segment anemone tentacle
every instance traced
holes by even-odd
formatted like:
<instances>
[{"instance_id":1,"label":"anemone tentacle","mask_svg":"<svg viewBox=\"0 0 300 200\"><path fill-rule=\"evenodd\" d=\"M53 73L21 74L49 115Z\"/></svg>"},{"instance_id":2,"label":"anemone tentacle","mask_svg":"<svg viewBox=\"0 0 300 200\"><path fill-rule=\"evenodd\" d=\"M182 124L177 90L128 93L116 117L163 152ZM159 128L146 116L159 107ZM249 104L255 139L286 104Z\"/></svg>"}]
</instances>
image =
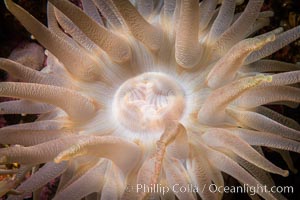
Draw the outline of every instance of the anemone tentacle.
<instances>
[{"instance_id":1,"label":"anemone tentacle","mask_svg":"<svg viewBox=\"0 0 300 200\"><path fill-rule=\"evenodd\" d=\"M10 199L22 199L34 192L34 198L38 198L40 188L55 178L60 181L54 199L157 199L188 199L219 200L223 198L224 192L213 193L208 189L211 184L223 189L227 184L224 173L234 178L246 187L272 188L274 183L269 173L287 176L290 172L265 158L262 147L266 147L280 154L290 171L297 172L289 152L300 153L300 124L277 110L272 110L269 105L284 105L294 108L300 104L300 65L262 58L273 53L288 44L300 38L300 25L286 31L281 27L257 36L257 31L269 24L275 12L261 10L264 0L249 0L243 12L236 13L241 0L181 0L83 0L77 5L68 0L48 0L47 14L48 24L44 25L12 0L4 0L8 9L45 49L46 65L40 72L25 65L29 62L0 58L0 67L22 82L0 82L0 96L17 98L0 104L0 114L34 114L39 115L34 122L7 126L0 129L0 143L6 147L0 148L0 176L5 175L6 179L0 181L0 194ZM285 199L284 195L256 189L255 194L265 199ZM155 185L170 191L150 191ZM177 191L177 186L193 189L193 191ZM30 55L24 60L36 58ZM24 181L26 174L31 175Z\"/></svg>"}]
</instances>

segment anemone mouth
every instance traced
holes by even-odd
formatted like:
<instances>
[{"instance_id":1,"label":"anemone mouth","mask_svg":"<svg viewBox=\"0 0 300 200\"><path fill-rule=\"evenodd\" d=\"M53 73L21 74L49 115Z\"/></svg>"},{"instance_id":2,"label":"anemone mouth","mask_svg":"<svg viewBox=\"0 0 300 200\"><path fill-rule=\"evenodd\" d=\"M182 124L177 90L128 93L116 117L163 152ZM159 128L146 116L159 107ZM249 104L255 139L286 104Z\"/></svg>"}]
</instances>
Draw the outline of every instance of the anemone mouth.
<instances>
[{"instance_id":1,"label":"anemone mouth","mask_svg":"<svg viewBox=\"0 0 300 200\"><path fill-rule=\"evenodd\" d=\"M114 96L113 105L113 110L114 116L120 123L124 127L130 131L142 133L161 133L164 131L166 122L175 120L179 121L185 109L185 96L184 91L175 79L165 74L157 72L145 72L126 81L119 87Z\"/></svg>"}]
</instances>

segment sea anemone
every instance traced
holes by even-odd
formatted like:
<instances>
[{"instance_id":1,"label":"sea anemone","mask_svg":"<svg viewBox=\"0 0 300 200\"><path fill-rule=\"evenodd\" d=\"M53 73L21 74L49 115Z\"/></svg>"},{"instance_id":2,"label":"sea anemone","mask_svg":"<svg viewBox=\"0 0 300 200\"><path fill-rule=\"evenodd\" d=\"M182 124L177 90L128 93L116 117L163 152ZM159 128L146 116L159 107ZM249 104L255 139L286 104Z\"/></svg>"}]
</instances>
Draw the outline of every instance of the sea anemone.
<instances>
[{"instance_id":1,"label":"sea anemone","mask_svg":"<svg viewBox=\"0 0 300 200\"><path fill-rule=\"evenodd\" d=\"M297 87L300 77L299 65L291 64L273 60L263 59L300 37L300 25L285 32L280 28L253 37L257 31L268 24L274 12L261 10L264 0L250 0L242 13L235 13L235 7L242 1L230 0L204 0L199 4L199 0L131 0L82 0L81 9L67 0L49 0L47 9L48 27L43 25L26 11L11 0L4 0L8 9L46 50L47 60L46 67L39 71L8 59L0 58L0 68L24 82L0 82L0 96L11 97L19 99L0 103L0 114L18 113L23 114L38 114L37 121L9 126L0 129L1 143L9 146L0 149L0 165L15 163L21 166L17 169L4 169L0 173L14 174L0 182L0 195L10 194L8 199L20 199L36 191L55 178L61 176L54 199L149 199L198 199L222 199L224 192L212 192L209 186L224 187L223 173L232 176L247 188L257 188L265 186L266 190L257 189L253 192L266 199L285 199L279 192L267 191L274 185L269 173L287 176L289 171L281 169L265 158L261 147L267 147L281 152L291 170L296 171L289 159L289 151L300 153L300 125L295 121L265 106L269 104L281 104L293 107L300 103L300 91ZM23 181L25 175L34 168L39 168L27 180ZM179 190L179 186L189 190Z\"/></svg>"}]
</instances>

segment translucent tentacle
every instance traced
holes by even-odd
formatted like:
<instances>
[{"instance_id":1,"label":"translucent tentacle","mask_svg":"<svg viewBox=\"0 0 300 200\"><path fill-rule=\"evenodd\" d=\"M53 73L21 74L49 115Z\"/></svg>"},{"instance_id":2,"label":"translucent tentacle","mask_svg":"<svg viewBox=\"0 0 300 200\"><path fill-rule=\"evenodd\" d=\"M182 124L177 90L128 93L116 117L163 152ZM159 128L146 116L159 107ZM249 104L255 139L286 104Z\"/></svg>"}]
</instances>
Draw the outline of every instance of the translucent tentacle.
<instances>
[{"instance_id":1,"label":"translucent tentacle","mask_svg":"<svg viewBox=\"0 0 300 200\"><path fill-rule=\"evenodd\" d=\"M198 186L199 187L199 191L198 192L200 196L203 200L215 200L219 199L217 193L213 193L209 191L209 189L205 187L209 185L210 185L212 180L210 175L211 171L210 169L211 167L207 158L205 158L204 155L197 154L201 152L197 152L195 146L193 149L194 154L187 164L187 170L191 179L192 183Z\"/></svg>"},{"instance_id":2,"label":"translucent tentacle","mask_svg":"<svg viewBox=\"0 0 300 200\"><path fill-rule=\"evenodd\" d=\"M264 187L257 180L244 169L239 165L227 156L226 155L214 150L210 149L208 150L207 151L207 155L210 159L210 161L215 167L224 172L231 175L233 177L239 181L250 186L255 187L259 186ZM271 199L275 200L275 197L270 193L259 190L259 191L256 192L261 196L266 199Z\"/></svg>"},{"instance_id":3,"label":"translucent tentacle","mask_svg":"<svg viewBox=\"0 0 300 200\"><path fill-rule=\"evenodd\" d=\"M68 167L61 176L60 179L60 181L57 189L57 193L58 193L64 189L71 184L74 180L78 179L77 175L75 178L76 173L78 170L78 168L81 168L83 166L88 165L86 162L80 162L80 166L76 165L77 162L78 164L78 160L77 159L69 161L69 163ZM87 171L83 170L82 169L83 173ZM91 167L93 165L89 165Z\"/></svg>"},{"instance_id":4,"label":"translucent tentacle","mask_svg":"<svg viewBox=\"0 0 300 200\"><path fill-rule=\"evenodd\" d=\"M87 50L100 57L102 53L102 50L93 42L83 33L80 29L59 10L55 9L55 13L57 20L60 25L64 30L66 32L71 35L73 39L81 45Z\"/></svg>"},{"instance_id":5,"label":"translucent tentacle","mask_svg":"<svg viewBox=\"0 0 300 200\"><path fill-rule=\"evenodd\" d=\"M208 75L207 80L207 85L211 88L217 88L232 81L235 77L237 72L244 62L247 56L252 52L261 48L266 44L274 40L276 35L271 32L270 33L252 38L243 40L233 47L215 64L213 68Z\"/></svg>"},{"instance_id":6,"label":"translucent tentacle","mask_svg":"<svg viewBox=\"0 0 300 200\"><path fill-rule=\"evenodd\" d=\"M263 81L269 81L271 77L267 76L257 76L241 79L230 84L224 86L213 91L207 98L203 104L198 114L198 119L201 123L210 124L218 124L226 122L225 109L227 105L238 97L244 92L258 85Z\"/></svg>"},{"instance_id":7,"label":"translucent tentacle","mask_svg":"<svg viewBox=\"0 0 300 200\"><path fill-rule=\"evenodd\" d=\"M300 124L298 122L291 118L285 116L281 114L266 107L262 106L255 108L255 110L254 111L265 116L282 124L293 129L298 130L300 131Z\"/></svg>"},{"instance_id":8,"label":"translucent tentacle","mask_svg":"<svg viewBox=\"0 0 300 200\"><path fill-rule=\"evenodd\" d=\"M258 31L262 29L264 27L268 26L270 23L270 19L268 18L260 18L252 25L251 29L249 29L245 36L245 38L250 36L254 34Z\"/></svg>"},{"instance_id":9,"label":"translucent tentacle","mask_svg":"<svg viewBox=\"0 0 300 200\"><path fill-rule=\"evenodd\" d=\"M89 38L109 55L114 61L122 63L126 61L131 58L131 51L128 45L125 41L114 34L114 33L110 32L93 20L91 19L77 7L68 1L64 0L49 0L53 5L60 10L79 27L81 31L85 33ZM101 35L101 37L98 36Z\"/></svg>"},{"instance_id":10,"label":"translucent tentacle","mask_svg":"<svg viewBox=\"0 0 300 200\"><path fill-rule=\"evenodd\" d=\"M142 184L150 185L152 182L152 178L150 177L156 176L157 173L161 174L161 167L157 168L156 165L156 160L153 156L152 158L148 159L145 161L144 162L140 168L137 177L137 183L144 185ZM142 191L136 195L140 197L139 199L141 199L144 197L151 194L147 194L143 191Z\"/></svg>"},{"instance_id":11,"label":"translucent tentacle","mask_svg":"<svg viewBox=\"0 0 300 200\"><path fill-rule=\"evenodd\" d=\"M78 136L73 136L71 137L67 137L53 140L40 144L33 146L28 147L16 146L5 148L0 149L0 163L5 163L3 164L18 162L16 163L25 164L36 164L45 163L53 160L58 154L72 145L77 142L81 138Z\"/></svg>"},{"instance_id":12,"label":"translucent tentacle","mask_svg":"<svg viewBox=\"0 0 300 200\"><path fill-rule=\"evenodd\" d=\"M184 167L180 161L174 158L165 158L164 161L164 169L166 176L167 181L169 186L174 186L177 184L179 184L181 186L187 187L188 186L190 182L187 172ZM192 192L182 192L178 191L176 194L179 200L183 200L187 199L191 200L196 199ZM177 189L175 188L174 188L175 190Z\"/></svg>"},{"instance_id":13,"label":"translucent tentacle","mask_svg":"<svg viewBox=\"0 0 300 200\"><path fill-rule=\"evenodd\" d=\"M104 177L106 166L103 162L99 162L99 163L91 168L85 173L70 185L61 191L57 193L55 197L54 196L54 200L65 199L70 199L74 200L78 199L79 200L91 193L100 191L103 185L104 181Z\"/></svg>"},{"instance_id":14,"label":"translucent tentacle","mask_svg":"<svg viewBox=\"0 0 300 200\"><path fill-rule=\"evenodd\" d=\"M67 162L63 162L58 164L51 162L46 164L35 173L30 176L30 178L23 182L16 190L23 191L25 192L22 195L18 196L11 196L7 199L12 200L23 199L24 196L29 194L38 189L52 180L62 174L67 167Z\"/></svg>"},{"instance_id":15,"label":"translucent tentacle","mask_svg":"<svg viewBox=\"0 0 300 200\"><path fill-rule=\"evenodd\" d=\"M137 8L140 14L144 16L146 18L150 16L154 9L154 1L152 0L138 0L137 3Z\"/></svg>"},{"instance_id":16,"label":"translucent tentacle","mask_svg":"<svg viewBox=\"0 0 300 200\"><path fill-rule=\"evenodd\" d=\"M176 6L176 0L165 0L164 3L164 8L163 13L164 11L164 16L171 18L174 14Z\"/></svg>"},{"instance_id":17,"label":"translucent tentacle","mask_svg":"<svg viewBox=\"0 0 300 200\"><path fill-rule=\"evenodd\" d=\"M37 114L46 113L54 109L54 106L48 104L40 103L36 103L31 101L25 100L16 100L14 101L1 102L0 105L0 114Z\"/></svg>"},{"instance_id":18,"label":"translucent tentacle","mask_svg":"<svg viewBox=\"0 0 300 200\"><path fill-rule=\"evenodd\" d=\"M286 72L291 71L300 70L300 65L289 63L273 60L264 59L250 64L241 68L242 71L245 72L281 72L279 71Z\"/></svg>"},{"instance_id":19,"label":"translucent tentacle","mask_svg":"<svg viewBox=\"0 0 300 200\"><path fill-rule=\"evenodd\" d=\"M137 183L142 184L146 184L150 185L153 184L157 184L160 176L166 151L167 146L171 144L176 138L179 133L185 132L183 125L179 123L174 121L170 121L166 126L164 133L162 134L160 138L157 142L157 146L156 151L153 156L152 156L144 161L138 173L137 179ZM145 198L149 195L151 194L147 193L144 193L143 191L138 194L139 199L140 198Z\"/></svg>"},{"instance_id":20,"label":"translucent tentacle","mask_svg":"<svg viewBox=\"0 0 300 200\"><path fill-rule=\"evenodd\" d=\"M115 13L115 9L111 1L112 0L93 0L93 1L97 7L100 11L102 15L106 18L112 27L117 28L122 28L120 27L124 26L121 22L119 18L118 14Z\"/></svg>"},{"instance_id":21,"label":"translucent tentacle","mask_svg":"<svg viewBox=\"0 0 300 200\"><path fill-rule=\"evenodd\" d=\"M17 171L13 180L9 178L2 181L0 181L0 196L2 196L7 193L13 190L13 188L15 188L22 182L25 177L27 173L33 166L31 165L22 165ZM15 192L16 194L21 193L20 191L15 190Z\"/></svg>"},{"instance_id":22,"label":"translucent tentacle","mask_svg":"<svg viewBox=\"0 0 300 200\"><path fill-rule=\"evenodd\" d=\"M300 89L292 87L286 86L271 86L267 87L263 87L257 88L247 91L240 97L236 100L238 106L245 108L253 108L262 105L274 102L283 101L289 101L296 102L300 103Z\"/></svg>"},{"instance_id":23,"label":"translucent tentacle","mask_svg":"<svg viewBox=\"0 0 300 200\"><path fill-rule=\"evenodd\" d=\"M264 12L260 12L258 18L266 18L273 17L274 16L274 12L272 11L262 11Z\"/></svg>"},{"instance_id":24,"label":"translucent tentacle","mask_svg":"<svg viewBox=\"0 0 300 200\"><path fill-rule=\"evenodd\" d=\"M270 11L263 11L265 12L260 12L260 13L257 20L256 21L252 26L250 30L248 30L247 35L246 33L245 38L251 35L256 33L256 32L264 27L269 25L270 23L270 16L271 18L274 14L274 12Z\"/></svg>"},{"instance_id":25,"label":"translucent tentacle","mask_svg":"<svg viewBox=\"0 0 300 200\"><path fill-rule=\"evenodd\" d=\"M54 120L45 120L41 121L35 121L35 122L19 124L7 126L0 129L0 134L2 131L11 130L17 131L20 130L31 130L35 131L40 130L57 130L63 128L63 122Z\"/></svg>"},{"instance_id":26,"label":"translucent tentacle","mask_svg":"<svg viewBox=\"0 0 300 200\"><path fill-rule=\"evenodd\" d=\"M79 142L68 149L62 152L55 158L55 162L60 162L64 160L69 160L69 159L84 155L92 155L92 156L108 158L118 165L124 172L127 172L134 167L141 153L139 147L135 144L119 138L111 136L97 136L91 137L90 135L89 139L83 140ZM99 151L100 148L103 151Z\"/></svg>"},{"instance_id":27,"label":"translucent tentacle","mask_svg":"<svg viewBox=\"0 0 300 200\"><path fill-rule=\"evenodd\" d=\"M216 46L218 47L219 51L224 52L235 43L243 38L248 31L255 22L258 17L260 13L260 8L261 8L263 4L263 0L250 0L241 16L235 21L229 29L223 33L218 41Z\"/></svg>"},{"instance_id":28,"label":"translucent tentacle","mask_svg":"<svg viewBox=\"0 0 300 200\"><path fill-rule=\"evenodd\" d=\"M262 146L279 149L296 152L300 153L300 143L280 136L279 135L275 135L271 133L266 132L256 131L239 128L240 129L234 129L230 130L230 132L238 136L248 143L248 144L256 146Z\"/></svg>"},{"instance_id":29,"label":"translucent tentacle","mask_svg":"<svg viewBox=\"0 0 300 200\"><path fill-rule=\"evenodd\" d=\"M122 172L117 166L112 163L110 163L110 166L106 169L105 176L105 180L106 180L101 191L101 200L107 200L116 199L120 199L121 196L125 188L124 180Z\"/></svg>"},{"instance_id":30,"label":"translucent tentacle","mask_svg":"<svg viewBox=\"0 0 300 200\"><path fill-rule=\"evenodd\" d=\"M234 14L235 8L236 3L235 0L227 0L229 1L224 1L221 6L220 10L217 17L213 23L213 24L210 30L209 36L208 36L210 41L214 41L216 40L225 32L232 22Z\"/></svg>"},{"instance_id":31,"label":"translucent tentacle","mask_svg":"<svg viewBox=\"0 0 300 200\"><path fill-rule=\"evenodd\" d=\"M201 56L200 46L198 40L198 34L199 20L198 22L199 14L199 8L197 0L184 0L181 2L180 15L179 20L176 32L175 51L175 57L178 64L185 68L191 68L198 64L200 60Z\"/></svg>"},{"instance_id":32,"label":"translucent tentacle","mask_svg":"<svg viewBox=\"0 0 300 200\"><path fill-rule=\"evenodd\" d=\"M252 53L252 54L248 55L250 56L246 59L245 63L248 64L252 63L260 59L270 55L282 48L288 44L294 41L300 37L300 26L298 26L285 32L277 36L275 41L272 42L264 46L262 49Z\"/></svg>"},{"instance_id":33,"label":"translucent tentacle","mask_svg":"<svg viewBox=\"0 0 300 200\"><path fill-rule=\"evenodd\" d=\"M241 158L237 158L237 162L244 168L249 172L261 183L266 186L269 191L274 185L275 185L270 175L271 174L269 174L251 163ZM274 197L279 200L288 200L280 193L273 193Z\"/></svg>"},{"instance_id":34,"label":"translucent tentacle","mask_svg":"<svg viewBox=\"0 0 300 200\"><path fill-rule=\"evenodd\" d=\"M261 155L255 150L247 143L239 138L226 131L222 129L209 129L209 130L205 132L205 133L202 137L206 143L207 144L212 147L218 148L227 149L233 152L237 155L241 157L251 163L269 172L270 172L284 176L288 176L288 172L287 170L283 170L276 166Z\"/></svg>"},{"instance_id":35,"label":"translucent tentacle","mask_svg":"<svg viewBox=\"0 0 300 200\"><path fill-rule=\"evenodd\" d=\"M275 121L257 113L256 113L249 111L241 111L237 110L227 109L227 113L234 118L243 125L261 131L269 132L280 136L285 137L290 139L299 140L300 136L300 131L295 130L285 126Z\"/></svg>"},{"instance_id":36,"label":"translucent tentacle","mask_svg":"<svg viewBox=\"0 0 300 200\"><path fill-rule=\"evenodd\" d=\"M18 169L0 169L0 175L12 175L17 173L18 171Z\"/></svg>"},{"instance_id":37,"label":"translucent tentacle","mask_svg":"<svg viewBox=\"0 0 300 200\"><path fill-rule=\"evenodd\" d=\"M0 96L14 97L19 98L25 98L23 99L38 101L55 105L61 108L66 111L73 120L77 121L86 120L92 116L93 116L96 110L94 103L91 99L83 96L79 93L75 92L75 91L60 87L55 86L45 85L30 83L18 83L4 82L0 84Z\"/></svg>"},{"instance_id":38,"label":"translucent tentacle","mask_svg":"<svg viewBox=\"0 0 300 200\"><path fill-rule=\"evenodd\" d=\"M199 7L200 13L198 20L199 18L199 30L200 32L207 28L207 27L213 16L218 2L217 0L205 0L200 3L200 9Z\"/></svg>"},{"instance_id":39,"label":"translucent tentacle","mask_svg":"<svg viewBox=\"0 0 300 200\"><path fill-rule=\"evenodd\" d=\"M87 59L89 56L84 53L81 49L76 48L65 41L48 29L22 8L14 3L10 0L5 0L7 8L11 11L30 33L32 33L36 39L52 53L61 61L71 74L80 79L85 81L98 80L101 76L101 71L98 64L91 58Z\"/></svg>"},{"instance_id":40,"label":"translucent tentacle","mask_svg":"<svg viewBox=\"0 0 300 200\"><path fill-rule=\"evenodd\" d=\"M47 4L47 23L49 30L50 30L54 33L59 37L60 37L64 40L68 42L69 44L74 46L74 48L78 48L78 46L73 39L66 34L64 32L58 24L55 14L54 10L54 6L49 2ZM49 56L48 55L47 61L49 60Z\"/></svg>"},{"instance_id":41,"label":"translucent tentacle","mask_svg":"<svg viewBox=\"0 0 300 200\"><path fill-rule=\"evenodd\" d=\"M267 83L263 83L262 86L274 86L285 85L289 85L293 84L298 83L300 82L300 70L296 71L288 72L286 72L272 75L272 81Z\"/></svg>"},{"instance_id":42,"label":"translucent tentacle","mask_svg":"<svg viewBox=\"0 0 300 200\"><path fill-rule=\"evenodd\" d=\"M103 25L104 24L102 19L95 5L92 0L83 0L82 3L83 9L86 14L93 19L98 23L101 25Z\"/></svg>"},{"instance_id":43,"label":"translucent tentacle","mask_svg":"<svg viewBox=\"0 0 300 200\"><path fill-rule=\"evenodd\" d=\"M69 131L49 130L40 131L28 130L18 130L10 129L6 130L0 129L0 140L2 144L18 144L24 146L30 146L35 145L55 139L57 139L62 137L71 136L69 135L73 133Z\"/></svg>"},{"instance_id":44,"label":"translucent tentacle","mask_svg":"<svg viewBox=\"0 0 300 200\"><path fill-rule=\"evenodd\" d=\"M131 3L127 0L112 0L112 1L119 12L121 16L123 21L134 36L152 50L156 51L160 48L162 36L162 32L157 28L148 23L138 12Z\"/></svg>"},{"instance_id":45,"label":"translucent tentacle","mask_svg":"<svg viewBox=\"0 0 300 200\"><path fill-rule=\"evenodd\" d=\"M275 151L279 153L287 165L290 170L294 173L296 173L294 174L298 173L298 169L296 168L295 168L292 158L290 154L290 152L283 150L279 149L275 149Z\"/></svg>"},{"instance_id":46,"label":"translucent tentacle","mask_svg":"<svg viewBox=\"0 0 300 200\"><path fill-rule=\"evenodd\" d=\"M0 194L1 198L3 196L10 191L15 187L15 185L13 181L7 178L0 181Z\"/></svg>"},{"instance_id":47,"label":"translucent tentacle","mask_svg":"<svg viewBox=\"0 0 300 200\"><path fill-rule=\"evenodd\" d=\"M184 128L180 128L178 132L176 137L173 142L169 144L166 150L167 154L169 157L173 157L177 159L187 159L189 155L189 151L188 136L186 131Z\"/></svg>"},{"instance_id":48,"label":"translucent tentacle","mask_svg":"<svg viewBox=\"0 0 300 200\"><path fill-rule=\"evenodd\" d=\"M57 77L53 76L50 74L40 73L42 72L37 71L18 63L11 60L7 59L0 58L0 69L2 69L6 71L11 75L22 80L26 82L37 83L43 84L58 85L62 85L62 80L57 79Z\"/></svg>"}]
</instances>

